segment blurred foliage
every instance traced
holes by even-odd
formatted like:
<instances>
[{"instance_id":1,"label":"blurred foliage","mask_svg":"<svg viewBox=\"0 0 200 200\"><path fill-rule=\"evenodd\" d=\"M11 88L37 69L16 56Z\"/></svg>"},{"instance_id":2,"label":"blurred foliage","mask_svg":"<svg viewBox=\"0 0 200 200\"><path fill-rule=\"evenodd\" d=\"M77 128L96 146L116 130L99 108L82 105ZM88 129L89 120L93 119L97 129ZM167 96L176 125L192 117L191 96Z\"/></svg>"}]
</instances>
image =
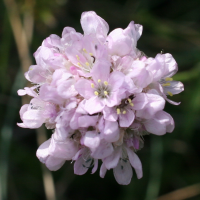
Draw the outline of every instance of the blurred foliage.
<instances>
[{"instance_id":1,"label":"blurred foliage","mask_svg":"<svg viewBox=\"0 0 200 200\"><path fill-rule=\"evenodd\" d=\"M163 49L165 53L172 53L179 66L179 72L174 78L181 81L185 84L185 92L175 96L173 100L182 102L180 106L174 106L167 103L165 110L173 116L176 126L174 132L160 137L152 135L145 137L145 147L138 154L143 164L144 176L140 181L134 176L130 185L126 186L119 186L114 179L113 172L109 171L103 180L99 176L97 171L95 175L87 174L83 176L73 175L73 165L68 162L58 171L53 173L56 190L57 200L98 200L102 199L131 200L153 200L160 196L175 190L189 186L200 182L200 100L200 0L154 0L150 1L146 0L16 0L21 19L30 14L34 15L34 25L32 41L30 45L30 51L32 55L45 38L54 33L60 35L64 26L71 26L81 33L80 18L82 11L93 10L108 22L111 30L120 27L125 28L131 20L143 25L144 29L143 34L138 43L138 48L148 56L154 56ZM16 126L16 122L21 122L18 114L21 104L21 100L14 90L20 89L20 85L24 85L24 80L19 81L20 67L20 61L4 1L0 0L0 95L0 111L1 141L4 135L2 131L4 126L9 127L9 133L11 142L6 162L8 173L7 181L8 185L7 200L45 200L45 196L42 178L42 171L40 163L34 153L38 147L35 130L23 129ZM1 155L4 159L4 148L6 144L1 144ZM200 200L200 195L189 198L193 200Z\"/></svg>"}]
</instances>

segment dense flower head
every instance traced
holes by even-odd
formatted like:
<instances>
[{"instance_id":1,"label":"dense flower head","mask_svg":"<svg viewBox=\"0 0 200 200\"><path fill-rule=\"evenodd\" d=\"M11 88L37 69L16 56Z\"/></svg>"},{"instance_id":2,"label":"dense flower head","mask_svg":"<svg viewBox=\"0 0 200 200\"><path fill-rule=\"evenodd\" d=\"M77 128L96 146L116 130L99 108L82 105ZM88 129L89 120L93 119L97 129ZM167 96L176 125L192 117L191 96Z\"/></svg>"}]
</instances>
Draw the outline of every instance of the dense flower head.
<instances>
[{"instance_id":1,"label":"dense flower head","mask_svg":"<svg viewBox=\"0 0 200 200\"><path fill-rule=\"evenodd\" d=\"M81 23L84 34L79 33L70 27L65 27L61 37L53 34L46 38L34 54L36 65L32 65L25 74L26 79L34 84L34 87L17 90L19 95L29 95L33 97L30 104L23 105L20 111L20 115L22 122L17 124L23 128L38 128L44 123L48 129L54 130L52 136L37 149L37 158L51 170L58 170L66 160L74 160L74 173L80 175L84 174L91 169L91 173L95 173L98 168L99 159L101 160L100 175L103 179L107 170L113 169L115 179L119 184L126 185L130 183L133 173L132 167L139 179L143 175L141 162L136 152L144 147L143 136L147 134L161 135L172 132L174 128L174 121L170 114L163 111L166 101L175 105L180 104L169 99L184 90L183 84L178 81L174 81L172 77L178 70L177 63L170 53L157 54L155 58L148 57L137 48L137 42L142 34L143 26L132 22L124 29L118 28L109 33L109 27L105 20L92 11L81 14Z\"/></svg>"}]
</instances>

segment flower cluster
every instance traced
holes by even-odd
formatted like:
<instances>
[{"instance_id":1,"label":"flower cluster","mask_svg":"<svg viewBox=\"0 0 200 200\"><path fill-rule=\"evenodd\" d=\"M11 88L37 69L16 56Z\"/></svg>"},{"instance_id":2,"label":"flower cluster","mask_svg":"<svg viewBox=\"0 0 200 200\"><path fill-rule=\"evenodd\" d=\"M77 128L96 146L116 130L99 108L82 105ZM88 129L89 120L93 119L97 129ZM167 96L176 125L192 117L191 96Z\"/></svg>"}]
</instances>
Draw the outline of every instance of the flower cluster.
<instances>
[{"instance_id":1,"label":"flower cluster","mask_svg":"<svg viewBox=\"0 0 200 200\"><path fill-rule=\"evenodd\" d=\"M130 183L132 176L132 166L138 178L143 177L142 164L136 153L144 145L143 136L147 134L163 135L167 132L172 132L174 128L174 121L170 114L163 111L166 101L175 105L179 104L167 98L184 90L183 84L178 81L174 81L172 77L178 70L176 62L171 54L157 54L155 58L149 57L137 49L137 42L141 35L143 27L131 21L126 29L117 28L108 34L109 28L108 24L94 12L90 11L82 13L81 22L84 34L79 33L70 27L65 27L61 38L55 34L46 38L34 54L36 65L32 65L25 74L26 79L33 83L33 87L18 90L19 95L29 95L33 97L29 104L23 105L20 111L20 115L23 122L17 124L23 128L38 128L44 123L47 128L53 130L52 136L37 149L37 158L51 170L57 170L68 160L74 161L74 174L84 175L90 169L94 174L98 167L98 160L102 161L100 169L100 177L104 177L107 170L113 169L115 179L120 184L126 185Z\"/></svg>"}]
</instances>

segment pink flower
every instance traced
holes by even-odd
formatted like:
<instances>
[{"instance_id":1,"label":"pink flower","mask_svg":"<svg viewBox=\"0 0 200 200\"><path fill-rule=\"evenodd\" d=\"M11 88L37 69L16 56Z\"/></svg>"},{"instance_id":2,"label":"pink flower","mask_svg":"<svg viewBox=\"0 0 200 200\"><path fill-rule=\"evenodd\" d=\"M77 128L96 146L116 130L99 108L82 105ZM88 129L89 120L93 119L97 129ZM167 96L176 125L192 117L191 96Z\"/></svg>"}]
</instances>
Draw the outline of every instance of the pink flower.
<instances>
[{"instance_id":1,"label":"pink flower","mask_svg":"<svg viewBox=\"0 0 200 200\"><path fill-rule=\"evenodd\" d=\"M81 144L89 148L91 152L91 156L94 158L98 159L102 159L110 155L113 151L113 147L111 143L103 139L100 132L92 131L87 131L83 136L81 139Z\"/></svg>"},{"instance_id":2,"label":"pink flower","mask_svg":"<svg viewBox=\"0 0 200 200\"><path fill-rule=\"evenodd\" d=\"M103 42L104 42L107 36L108 30L109 32L109 27L106 21L99 16L93 11L88 11L90 12L83 12L81 16L81 25L83 29L84 33L84 35L93 35L98 39Z\"/></svg>"},{"instance_id":3,"label":"pink flower","mask_svg":"<svg viewBox=\"0 0 200 200\"><path fill-rule=\"evenodd\" d=\"M76 89L82 97L83 96L86 100L86 101L84 109L90 114L92 114L100 112L104 109L105 106L111 107L117 105L120 101L124 92L123 85L124 80L124 76L122 73L118 72L114 72L110 74L110 68L109 63L101 62L99 62L94 68L93 66L92 75L93 81L91 81L84 79L80 79L75 86Z\"/></svg>"},{"instance_id":4,"label":"pink flower","mask_svg":"<svg viewBox=\"0 0 200 200\"><path fill-rule=\"evenodd\" d=\"M50 139L46 141L42 144L41 144L36 153L36 155L40 161L40 162L44 163L49 170L54 171L55 171L61 168L65 162L66 161L62 158L57 158L53 156L52 157L49 153L49 147L51 140L52 139Z\"/></svg>"},{"instance_id":5,"label":"pink flower","mask_svg":"<svg viewBox=\"0 0 200 200\"><path fill-rule=\"evenodd\" d=\"M18 123L18 127L19 126L23 128L39 128L43 123L47 122L50 124L54 124L55 122L55 118L57 114L57 112L55 106L52 104L51 103L42 101L40 98L33 98L30 103L31 104L26 104L21 107L20 112L20 116L23 123Z\"/></svg>"},{"instance_id":6,"label":"pink flower","mask_svg":"<svg viewBox=\"0 0 200 200\"><path fill-rule=\"evenodd\" d=\"M105 168L100 170L103 171L102 176L100 171L100 176L103 178L107 169L109 170L109 169L113 168L114 176L116 180L119 184L126 185L127 185L130 183L132 176L132 170L131 165L135 170L136 174L139 180L143 175L142 169L142 165L140 160L136 154L129 148L125 146L120 146L116 148L112 155L104 159L103 158L103 163L101 168Z\"/></svg>"},{"instance_id":7,"label":"pink flower","mask_svg":"<svg viewBox=\"0 0 200 200\"><path fill-rule=\"evenodd\" d=\"M151 59L151 58L146 62L150 63L148 64L147 69L149 72L150 70L153 75L153 85L152 83L151 87L157 89L160 93L166 100L172 104L177 105L181 104L179 103L181 102L177 103L167 98L167 95L172 96L181 92L184 90L184 87L182 83L178 81L173 81L173 78L171 78L178 70L177 64L171 54L159 54L154 58L156 59Z\"/></svg>"},{"instance_id":8,"label":"pink flower","mask_svg":"<svg viewBox=\"0 0 200 200\"><path fill-rule=\"evenodd\" d=\"M148 100L146 94L142 93L141 93L134 96L130 96L129 98L121 100L121 104L120 104L115 107L109 108L110 107L105 107L105 109L103 111L104 117L106 120L113 121L119 120L119 123L120 127L128 127L131 125L135 118L135 111L144 109L144 108L148 102Z\"/></svg>"},{"instance_id":9,"label":"pink flower","mask_svg":"<svg viewBox=\"0 0 200 200\"><path fill-rule=\"evenodd\" d=\"M74 161L74 174L83 175L90 169L92 174L96 172L99 160L103 161L100 170L100 177L104 177L107 170L113 169L114 177L119 184L126 185L130 183L133 173L132 166L138 178L142 178L143 174L141 161L135 153L144 147L144 136L148 134L162 135L173 132L174 126L174 121L171 115L163 111L166 101L176 105L180 104L168 99L167 95L171 96L184 90L183 84L177 81L173 81L172 77L178 70L176 62L171 54L159 54L154 58L149 58L141 51L137 49L137 41L141 36L143 27L131 21L126 29L117 28L108 35L109 27L106 21L92 11L82 13L81 24L84 34L78 33L74 28L65 27L60 37L54 34L45 39L34 54L36 65L32 65L25 74L26 79L35 84L32 88L27 87L18 90L18 96L28 95L33 97L30 103L22 106L20 112L22 123L17 123L22 128L38 128L44 123L48 129L52 129L51 138L39 146L36 154L38 158L50 170L58 170L68 160Z\"/></svg>"},{"instance_id":10,"label":"pink flower","mask_svg":"<svg viewBox=\"0 0 200 200\"><path fill-rule=\"evenodd\" d=\"M122 56L129 55L135 56L136 54L136 49L137 41L140 37L141 36L143 27L142 26L138 24L134 24L134 23L132 20L126 29L117 28L110 33L107 38L108 44L109 53L112 55Z\"/></svg>"},{"instance_id":11,"label":"pink flower","mask_svg":"<svg viewBox=\"0 0 200 200\"><path fill-rule=\"evenodd\" d=\"M90 154L90 150L88 148L84 147L85 148L81 148L74 157L73 160L75 160L74 169L74 173L78 175L82 175L86 173L90 167L91 169L92 167L92 174L95 173L98 167L98 159L96 159L92 158Z\"/></svg>"}]
</instances>

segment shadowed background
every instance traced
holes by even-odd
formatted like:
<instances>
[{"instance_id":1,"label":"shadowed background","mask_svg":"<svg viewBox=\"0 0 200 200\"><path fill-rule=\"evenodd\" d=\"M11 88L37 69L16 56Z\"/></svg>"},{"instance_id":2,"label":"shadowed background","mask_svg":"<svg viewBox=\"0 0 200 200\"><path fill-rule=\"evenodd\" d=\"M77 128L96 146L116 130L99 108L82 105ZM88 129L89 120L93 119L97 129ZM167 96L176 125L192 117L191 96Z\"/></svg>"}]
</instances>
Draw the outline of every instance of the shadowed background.
<instances>
[{"instance_id":1,"label":"shadowed background","mask_svg":"<svg viewBox=\"0 0 200 200\"><path fill-rule=\"evenodd\" d=\"M200 200L200 77L200 0L154 0L150 1L146 0L0 0L0 124L0 199L5 200L93 200L133 200L180 200L184 199L195 200ZM56 34L60 36L65 26L74 27L77 31L82 33L80 22L81 12L93 10L108 22L111 31L117 27L126 28L131 20L143 25L144 29L142 36L138 42L138 48L143 51L147 56L152 57L164 50L165 53L171 53L177 61L179 68L179 72L173 79L183 81L186 91L171 98L175 101L183 102L178 106L166 104L165 110L171 114L175 121L175 128L174 132L161 137L153 135L145 136L145 147L138 153L143 165L144 177L138 181L134 173L131 184L127 186L118 185L114 178L112 170L108 171L104 179L99 178L99 169L93 176L89 172L82 176L73 175L73 165L68 161L59 171L51 173L40 163L35 154L39 144L51 135L51 131L47 132L42 128L37 131L29 129L23 129L16 126L16 122L21 122L19 115L19 110L23 102L28 102L27 98L18 97L16 91L28 85L22 73L27 71L30 64L36 63L32 55L41 44L43 40L51 34Z\"/></svg>"}]
</instances>

